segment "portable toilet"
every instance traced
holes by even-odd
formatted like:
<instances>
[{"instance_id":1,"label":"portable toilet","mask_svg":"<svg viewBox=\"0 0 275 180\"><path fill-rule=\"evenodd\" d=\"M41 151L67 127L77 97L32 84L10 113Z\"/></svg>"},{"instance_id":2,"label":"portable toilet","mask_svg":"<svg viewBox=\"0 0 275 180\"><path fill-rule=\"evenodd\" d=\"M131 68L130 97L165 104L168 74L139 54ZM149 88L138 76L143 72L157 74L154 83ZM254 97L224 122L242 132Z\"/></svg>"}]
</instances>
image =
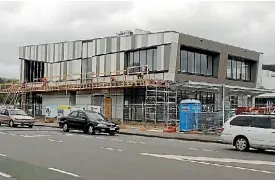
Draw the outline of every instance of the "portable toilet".
<instances>
[{"instance_id":1,"label":"portable toilet","mask_svg":"<svg viewBox=\"0 0 275 180\"><path fill-rule=\"evenodd\" d=\"M199 100L189 99L185 99L180 102L180 131L190 131L201 128L201 120L202 122L201 114L202 110L201 103Z\"/></svg>"}]
</instances>

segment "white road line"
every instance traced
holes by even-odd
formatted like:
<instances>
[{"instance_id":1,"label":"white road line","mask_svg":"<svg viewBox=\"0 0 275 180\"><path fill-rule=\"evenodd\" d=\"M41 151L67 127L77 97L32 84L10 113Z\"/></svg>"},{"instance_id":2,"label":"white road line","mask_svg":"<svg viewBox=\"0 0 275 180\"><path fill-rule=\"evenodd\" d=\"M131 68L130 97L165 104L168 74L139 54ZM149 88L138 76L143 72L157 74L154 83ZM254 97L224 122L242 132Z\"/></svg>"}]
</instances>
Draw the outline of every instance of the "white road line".
<instances>
[{"instance_id":1,"label":"white road line","mask_svg":"<svg viewBox=\"0 0 275 180\"><path fill-rule=\"evenodd\" d=\"M190 150L194 150L198 151L200 149L196 148L187 148Z\"/></svg>"},{"instance_id":2,"label":"white road line","mask_svg":"<svg viewBox=\"0 0 275 180\"><path fill-rule=\"evenodd\" d=\"M5 157L7 155L1 154L0 155L1 156Z\"/></svg>"},{"instance_id":3,"label":"white road line","mask_svg":"<svg viewBox=\"0 0 275 180\"><path fill-rule=\"evenodd\" d=\"M95 137L98 139L106 139L108 138L100 137Z\"/></svg>"},{"instance_id":4,"label":"white road line","mask_svg":"<svg viewBox=\"0 0 275 180\"><path fill-rule=\"evenodd\" d=\"M208 165L223 167L232 168L241 170L245 170L249 171L265 173L270 174L275 174L275 172L273 172L265 170L255 169L242 167L236 166L226 165L214 163L205 162L209 158L205 157L194 157L170 155L153 154L145 153L139 153L142 155L151 156L161 158L163 158L177 160L188 162L203 164ZM258 161L250 160L250 162L251 163L247 163L249 162L249 160L239 160L238 162L236 158L234 162L237 163L243 162L243 164L260 164L269 165L273 165L274 162L262 161ZM233 162L232 158L231 161L218 161L218 159L220 159L224 159L222 158L210 158L209 157L210 161L214 161L214 159L217 159L216 161L219 162ZM203 158L204 160L204 161L202 160Z\"/></svg>"},{"instance_id":5,"label":"white road line","mask_svg":"<svg viewBox=\"0 0 275 180\"><path fill-rule=\"evenodd\" d=\"M0 134L2 134L6 135L8 133L2 132L0 132Z\"/></svg>"},{"instance_id":6,"label":"white road line","mask_svg":"<svg viewBox=\"0 0 275 180\"><path fill-rule=\"evenodd\" d=\"M27 135L23 135L25 136L21 136L27 138L38 137L42 137L51 136L49 135L32 135L34 136Z\"/></svg>"},{"instance_id":7,"label":"white road line","mask_svg":"<svg viewBox=\"0 0 275 180\"><path fill-rule=\"evenodd\" d=\"M111 148L106 147L102 147L100 148L113 151L117 151L122 152L124 150Z\"/></svg>"},{"instance_id":8,"label":"white road line","mask_svg":"<svg viewBox=\"0 0 275 180\"><path fill-rule=\"evenodd\" d=\"M212 152L212 150L206 149L202 149L202 151L211 152Z\"/></svg>"},{"instance_id":9,"label":"white road line","mask_svg":"<svg viewBox=\"0 0 275 180\"><path fill-rule=\"evenodd\" d=\"M137 142L141 144L147 144L144 142Z\"/></svg>"},{"instance_id":10,"label":"white road line","mask_svg":"<svg viewBox=\"0 0 275 180\"><path fill-rule=\"evenodd\" d=\"M133 143L138 143L135 141L128 141L126 142Z\"/></svg>"},{"instance_id":11,"label":"white road line","mask_svg":"<svg viewBox=\"0 0 275 180\"><path fill-rule=\"evenodd\" d=\"M10 133L10 135L15 136L16 136L16 134Z\"/></svg>"},{"instance_id":12,"label":"white road line","mask_svg":"<svg viewBox=\"0 0 275 180\"><path fill-rule=\"evenodd\" d=\"M74 177L81 177L79 175L68 172L58 169L54 168L49 168L47 169L51 170L65 174L70 175Z\"/></svg>"},{"instance_id":13,"label":"white road line","mask_svg":"<svg viewBox=\"0 0 275 180\"><path fill-rule=\"evenodd\" d=\"M62 143L63 141L51 139L47 139L50 141L55 142Z\"/></svg>"},{"instance_id":14,"label":"white road line","mask_svg":"<svg viewBox=\"0 0 275 180\"><path fill-rule=\"evenodd\" d=\"M112 139L110 140L122 142L125 140L117 139Z\"/></svg>"},{"instance_id":15,"label":"white road line","mask_svg":"<svg viewBox=\"0 0 275 180\"><path fill-rule=\"evenodd\" d=\"M7 178L11 178L12 176L8 174L1 172L0 171L0 176L6 177Z\"/></svg>"}]
</instances>

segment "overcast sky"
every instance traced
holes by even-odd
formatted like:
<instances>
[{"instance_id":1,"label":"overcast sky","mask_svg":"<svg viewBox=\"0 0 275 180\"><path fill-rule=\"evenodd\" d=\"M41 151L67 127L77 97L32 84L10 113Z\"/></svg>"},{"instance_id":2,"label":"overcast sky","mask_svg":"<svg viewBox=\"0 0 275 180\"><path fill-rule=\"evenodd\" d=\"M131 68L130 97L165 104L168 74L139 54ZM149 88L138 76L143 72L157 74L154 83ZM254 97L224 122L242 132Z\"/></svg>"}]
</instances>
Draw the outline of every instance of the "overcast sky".
<instances>
[{"instance_id":1,"label":"overcast sky","mask_svg":"<svg viewBox=\"0 0 275 180\"><path fill-rule=\"evenodd\" d=\"M27 2L0 2L0 76L9 77L19 77L18 47L23 45L34 44L38 44L50 42L110 36L122 30L138 28L153 31L174 30L189 34L262 52L265 54L265 62L270 63L275 62L275 10L275 2L210 2L188 1L176 1L170 0L166 2L156 1L142 1L83 2L47 2L43 1Z\"/></svg>"}]
</instances>

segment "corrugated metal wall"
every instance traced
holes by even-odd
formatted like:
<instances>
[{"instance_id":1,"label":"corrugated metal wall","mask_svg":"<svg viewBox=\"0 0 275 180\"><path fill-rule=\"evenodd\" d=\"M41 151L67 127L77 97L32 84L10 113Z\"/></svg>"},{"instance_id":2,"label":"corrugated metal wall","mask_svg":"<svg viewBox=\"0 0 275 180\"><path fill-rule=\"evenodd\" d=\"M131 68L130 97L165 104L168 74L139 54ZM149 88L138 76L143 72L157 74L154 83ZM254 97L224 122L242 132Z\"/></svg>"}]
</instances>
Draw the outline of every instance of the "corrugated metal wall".
<instances>
[{"instance_id":1,"label":"corrugated metal wall","mask_svg":"<svg viewBox=\"0 0 275 180\"><path fill-rule=\"evenodd\" d=\"M59 81L65 79L57 76L64 76L68 75L67 80L73 80L80 79L82 71L88 73L87 71L100 74L100 76L109 75L110 73L115 74L115 71L120 71L121 73L124 69L125 57L125 51L131 51L140 48L157 47L157 70L168 70L169 66L171 49L171 43L178 42L179 33L169 32L161 32L163 33L148 34L118 37L110 37L85 41L81 41L65 42L41 45L19 47L19 54L21 60L29 60L45 62L45 77L55 76L52 81ZM21 71L24 71L24 65L21 65ZM89 59L86 64L82 59ZM82 66L88 66L85 71ZM21 81L24 77L21 72Z\"/></svg>"}]
</instances>

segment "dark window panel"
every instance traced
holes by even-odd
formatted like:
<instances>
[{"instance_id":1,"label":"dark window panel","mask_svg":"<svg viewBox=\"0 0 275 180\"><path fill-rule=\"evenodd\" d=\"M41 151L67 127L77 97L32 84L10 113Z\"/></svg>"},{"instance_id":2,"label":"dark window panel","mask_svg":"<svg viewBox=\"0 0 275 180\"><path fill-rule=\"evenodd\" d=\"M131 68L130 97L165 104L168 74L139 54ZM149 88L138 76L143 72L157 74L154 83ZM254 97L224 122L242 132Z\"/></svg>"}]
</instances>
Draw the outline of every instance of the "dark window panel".
<instances>
[{"instance_id":1,"label":"dark window panel","mask_svg":"<svg viewBox=\"0 0 275 180\"><path fill-rule=\"evenodd\" d=\"M201 54L201 74L206 75L207 75L207 55L203 54Z\"/></svg>"},{"instance_id":2,"label":"dark window panel","mask_svg":"<svg viewBox=\"0 0 275 180\"><path fill-rule=\"evenodd\" d=\"M194 52L188 52L188 72L190 73L194 73L195 71L195 67L194 60L195 62Z\"/></svg>"},{"instance_id":3,"label":"dark window panel","mask_svg":"<svg viewBox=\"0 0 275 180\"><path fill-rule=\"evenodd\" d=\"M180 71L183 72L187 72L188 67L187 58L187 51L183 50L181 50L181 54L180 67Z\"/></svg>"},{"instance_id":4,"label":"dark window panel","mask_svg":"<svg viewBox=\"0 0 275 180\"><path fill-rule=\"evenodd\" d=\"M207 75L212 76L213 74L213 57L211 56L207 56Z\"/></svg>"},{"instance_id":5,"label":"dark window panel","mask_svg":"<svg viewBox=\"0 0 275 180\"><path fill-rule=\"evenodd\" d=\"M199 53L195 53L195 74L201 74L201 61L200 54Z\"/></svg>"}]
</instances>

